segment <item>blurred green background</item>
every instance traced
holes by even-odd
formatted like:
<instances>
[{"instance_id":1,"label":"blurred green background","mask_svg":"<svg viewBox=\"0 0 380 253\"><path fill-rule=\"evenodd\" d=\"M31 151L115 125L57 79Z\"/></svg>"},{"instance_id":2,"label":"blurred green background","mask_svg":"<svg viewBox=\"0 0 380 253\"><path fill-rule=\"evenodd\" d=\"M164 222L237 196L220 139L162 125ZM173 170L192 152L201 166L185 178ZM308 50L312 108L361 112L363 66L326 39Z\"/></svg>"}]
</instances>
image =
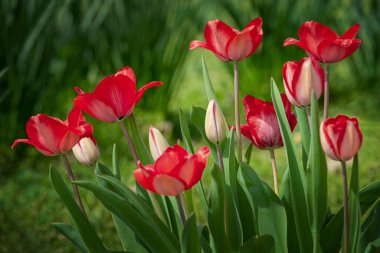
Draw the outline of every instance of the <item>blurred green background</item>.
<instances>
[{"instance_id":1,"label":"blurred green background","mask_svg":"<svg viewBox=\"0 0 380 253\"><path fill-rule=\"evenodd\" d=\"M179 107L188 112L192 105L207 107L207 100L204 93L201 63L201 55L205 56L214 88L229 122L233 122L232 64L220 62L215 56L204 50L187 51L190 41L194 39L203 40L203 30L207 21L218 18L241 30L251 19L259 16L263 18L264 39L256 54L240 64L241 95L249 94L265 99L270 99L269 80L272 75L282 90L281 68L284 62L290 60L298 60L306 55L297 47L282 48L282 43L288 37L296 37L299 26L307 20L317 20L329 26L341 34L355 23L360 23L361 27L358 37L362 40L362 45L354 55L330 68L331 106L331 116L340 113L358 116L364 135L364 141L360 156L361 160L361 186L380 178L380 164L376 148L380 143L380 5L378 0L325 0L321 1L271 0L243 1L212 0L208 1L133 0L71 0L52 1L42 0L1 0L0 5L0 223L0 252L76 252L74 248L49 225L53 222L72 222L50 183L48 177L48 168L50 164L64 172L62 161L56 157L51 158L42 156L32 148L22 144L11 152L10 147L14 139L26 137L24 125L31 115L42 113L65 118L72 105L71 101L75 96L73 86L79 86L90 92L102 78L113 73L123 66L131 66L136 72L138 87L153 79L163 81L165 85L148 91L135 110L135 116L146 141L149 124L159 127L173 144L180 138L177 115ZM100 146L102 162L110 164L112 143L117 144L125 181L129 180L134 167L128 150L117 125L103 123L87 117L94 125L96 138ZM108 247L115 250L120 248L108 213L91 196L83 192L90 219ZM340 206L342 193L338 166L329 161L329 201L334 212ZM271 183L271 171L267 152L254 150L252 163L262 177ZM92 169L80 165L71 157L75 172L80 179L95 180ZM284 149L278 149L276 153L281 175L285 166ZM200 144L195 133L193 142ZM296 129L295 138L300 138Z\"/></svg>"}]
</instances>

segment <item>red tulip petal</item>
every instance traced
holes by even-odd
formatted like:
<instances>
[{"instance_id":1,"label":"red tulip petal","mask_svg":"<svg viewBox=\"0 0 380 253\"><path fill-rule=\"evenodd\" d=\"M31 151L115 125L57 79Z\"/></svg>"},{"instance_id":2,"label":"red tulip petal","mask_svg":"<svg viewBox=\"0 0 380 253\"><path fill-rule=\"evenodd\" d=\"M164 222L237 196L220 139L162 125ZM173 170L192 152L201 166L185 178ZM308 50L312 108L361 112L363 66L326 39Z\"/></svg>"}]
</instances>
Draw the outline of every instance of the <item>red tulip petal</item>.
<instances>
[{"instance_id":1,"label":"red tulip petal","mask_svg":"<svg viewBox=\"0 0 380 253\"><path fill-rule=\"evenodd\" d=\"M134 99L136 92L136 83L128 77L120 74L116 76L109 76L103 79L97 86L94 93L103 98L103 99L108 105L112 107L118 119L121 119L125 117L133 104Z\"/></svg>"},{"instance_id":2,"label":"red tulip petal","mask_svg":"<svg viewBox=\"0 0 380 253\"><path fill-rule=\"evenodd\" d=\"M153 181L154 175L151 175L147 173L147 172L140 168L137 168L133 173L134 176L137 182L146 189L152 192L156 192L154 188L152 183Z\"/></svg>"},{"instance_id":3,"label":"red tulip petal","mask_svg":"<svg viewBox=\"0 0 380 253\"><path fill-rule=\"evenodd\" d=\"M294 61L289 61L284 64L282 71L283 80L286 94L288 98L291 103L297 106L300 106L296 99L295 89L293 79L294 81L294 75L298 65L298 63Z\"/></svg>"},{"instance_id":4,"label":"red tulip petal","mask_svg":"<svg viewBox=\"0 0 380 253\"><path fill-rule=\"evenodd\" d=\"M351 28L349 28L341 37L340 35L340 39L354 39L356 36L360 28L360 25L358 24L353 25Z\"/></svg>"},{"instance_id":5,"label":"red tulip petal","mask_svg":"<svg viewBox=\"0 0 380 253\"><path fill-rule=\"evenodd\" d=\"M197 161L197 157L194 155L190 156L192 157L183 160L170 172L170 176L180 179L185 183L185 188L187 189L191 188L190 183L192 183L194 177L198 177L196 175L200 173L201 172L196 170L199 169L196 167ZM202 169L201 173L201 175L203 171Z\"/></svg>"},{"instance_id":6,"label":"red tulip petal","mask_svg":"<svg viewBox=\"0 0 380 253\"><path fill-rule=\"evenodd\" d=\"M197 161L205 166L206 166L207 162L207 159L210 154L210 152L211 152L207 146L203 146L194 154L196 155L198 160Z\"/></svg>"},{"instance_id":7,"label":"red tulip petal","mask_svg":"<svg viewBox=\"0 0 380 253\"><path fill-rule=\"evenodd\" d=\"M238 61L244 59L248 57L253 53L254 53L260 44L262 39L262 31L261 27L256 27L252 26L247 28L242 32L238 32L236 36L232 37L228 42L226 46L226 50L230 60Z\"/></svg>"},{"instance_id":8,"label":"red tulip petal","mask_svg":"<svg viewBox=\"0 0 380 253\"><path fill-rule=\"evenodd\" d=\"M225 56L227 55L223 55L218 52L210 45L204 42L196 40L192 40L189 46L189 49L192 50L196 48L204 48L212 52L222 61L226 61L230 60Z\"/></svg>"},{"instance_id":9,"label":"red tulip petal","mask_svg":"<svg viewBox=\"0 0 380 253\"><path fill-rule=\"evenodd\" d=\"M81 138L81 137L73 132L69 131L67 131L65 135L62 138L59 143L59 147L60 153L66 153L66 152L71 150L79 141Z\"/></svg>"},{"instance_id":10,"label":"red tulip petal","mask_svg":"<svg viewBox=\"0 0 380 253\"><path fill-rule=\"evenodd\" d=\"M251 141L253 141L251 133L249 129L249 126L247 125L242 125L240 126L241 128L241 134Z\"/></svg>"},{"instance_id":11,"label":"red tulip petal","mask_svg":"<svg viewBox=\"0 0 380 253\"><path fill-rule=\"evenodd\" d=\"M18 139L16 140L15 140L11 148L12 149L14 149L19 143L23 143L28 144L33 146L40 152L44 155L48 156L52 156L57 155L45 149L41 146L39 145L35 145L31 140L27 139Z\"/></svg>"},{"instance_id":12,"label":"red tulip petal","mask_svg":"<svg viewBox=\"0 0 380 253\"><path fill-rule=\"evenodd\" d=\"M243 31L247 29L248 28L255 26L256 27L261 27L263 22L262 18L258 17L259 18L256 18L249 22L246 26Z\"/></svg>"},{"instance_id":13,"label":"red tulip petal","mask_svg":"<svg viewBox=\"0 0 380 253\"><path fill-rule=\"evenodd\" d=\"M246 115L247 115L252 111L257 110L258 107L268 105L268 102L266 102L262 100L256 98L250 95L246 95L243 99L244 110ZM270 106L270 103L269 104Z\"/></svg>"},{"instance_id":14,"label":"red tulip petal","mask_svg":"<svg viewBox=\"0 0 380 253\"><path fill-rule=\"evenodd\" d=\"M352 40L342 39L337 39L335 40L328 40L324 41L319 45L318 49L318 53L320 56L322 62L327 63L331 63L340 61L344 59L354 53L359 47L361 43L361 40L357 39Z\"/></svg>"},{"instance_id":15,"label":"red tulip petal","mask_svg":"<svg viewBox=\"0 0 380 253\"><path fill-rule=\"evenodd\" d=\"M146 84L139 89L135 95L133 105L132 104L130 111L129 109L128 116L131 112L132 113L134 107L139 101L142 97L147 89L154 87L160 86L163 85L163 82L157 81L153 81Z\"/></svg>"},{"instance_id":16,"label":"red tulip petal","mask_svg":"<svg viewBox=\"0 0 380 253\"><path fill-rule=\"evenodd\" d=\"M70 113L69 113L67 122L70 129L72 131L76 134L82 137L88 137L92 136L93 132L93 128L91 124L87 123L86 125L86 120L82 113L82 112L78 107L74 106Z\"/></svg>"},{"instance_id":17,"label":"red tulip petal","mask_svg":"<svg viewBox=\"0 0 380 253\"><path fill-rule=\"evenodd\" d=\"M175 196L184 191L185 189L185 183L180 180L171 176L164 174L160 174L155 176L154 176L152 185L153 185L155 192L156 192L161 195L170 196Z\"/></svg>"},{"instance_id":18,"label":"red tulip petal","mask_svg":"<svg viewBox=\"0 0 380 253\"><path fill-rule=\"evenodd\" d=\"M134 72L133 69L127 66L121 69L117 72L116 72L115 76L122 75L127 77L134 83L136 83L136 77Z\"/></svg>"},{"instance_id":19,"label":"red tulip petal","mask_svg":"<svg viewBox=\"0 0 380 253\"><path fill-rule=\"evenodd\" d=\"M300 41L294 38L288 38L284 41L283 46L285 47L291 45L295 45L299 46L300 42Z\"/></svg>"},{"instance_id":20,"label":"red tulip petal","mask_svg":"<svg viewBox=\"0 0 380 253\"><path fill-rule=\"evenodd\" d=\"M326 26L318 22L312 21L308 21L303 24L300 28L298 32L300 39L301 43L300 47L301 46L310 54L315 57L319 58L318 55L318 47L322 41L327 40L333 40L338 38L338 36L333 30Z\"/></svg>"},{"instance_id":21,"label":"red tulip petal","mask_svg":"<svg viewBox=\"0 0 380 253\"><path fill-rule=\"evenodd\" d=\"M207 44L212 49L211 51L225 59L228 59L228 55L226 51L226 47L228 42L232 38L236 36L236 31L235 33L233 29L223 22L219 20L213 20L215 21L211 21L207 22L204 33L204 36Z\"/></svg>"},{"instance_id":22,"label":"red tulip petal","mask_svg":"<svg viewBox=\"0 0 380 253\"><path fill-rule=\"evenodd\" d=\"M181 161L185 159L186 156L188 156L188 152L180 146L178 145L174 145L174 146L167 148L167 149L157 160L154 167L155 168L155 172L161 174L167 174L171 172Z\"/></svg>"},{"instance_id":23,"label":"red tulip petal","mask_svg":"<svg viewBox=\"0 0 380 253\"><path fill-rule=\"evenodd\" d=\"M115 113L111 106L106 102L105 102L103 98L94 93L85 93L77 96L73 101L74 104L82 110L93 117L105 122L115 122L119 120L118 116Z\"/></svg>"},{"instance_id":24,"label":"red tulip petal","mask_svg":"<svg viewBox=\"0 0 380 253\"><path fill-rule=\"evenodd\" d=\"M81 89L79 87L75 87L74 89L77 93L78 94L84 94L85 92Z\"/></svg>"},{"instance_id":25,"label":"red tulip petal","mask_svg":"<svg viewBox=\"0 0 380 253\"><path fill-rule=\"evenodd\" d=\"M43 147L47 151L54 154L59 154L68 150L61 150L59 144L64 136L69 132L69 128L60 119L54 118L43 114L39 114L30 118L26 125L26 131L28 136L33 143L34 146ZM70 150L77 142L67 143L66 147L71 145Z\"/></svg>"}]
</instances>

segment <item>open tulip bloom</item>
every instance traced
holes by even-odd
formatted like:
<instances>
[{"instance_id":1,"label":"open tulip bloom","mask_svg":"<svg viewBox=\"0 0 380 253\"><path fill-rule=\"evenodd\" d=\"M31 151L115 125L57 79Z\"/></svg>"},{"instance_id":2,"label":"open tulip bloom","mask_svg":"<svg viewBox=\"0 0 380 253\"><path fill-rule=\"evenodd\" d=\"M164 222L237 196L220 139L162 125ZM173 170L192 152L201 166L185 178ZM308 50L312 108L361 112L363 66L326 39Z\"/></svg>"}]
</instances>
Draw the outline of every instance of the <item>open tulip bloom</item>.
<instances>
[{"instance_id":1,"label":"open tulip bloom","mask_svg":"<svg viewBox=\"0 0 380 253\"><path fill-rule=\"evenodd\" d=\"M201 178L207 163L207 158L210 152L206 145L201 148L194 154L190 154L184 149L178 145L173 146L168 148L157 160L154 165L142 165L140 161L138 164L139 168L135 170L134 175L138 183L148 190L162 195L171 196L175 196L186 190L187 190L194 186Z\"/></svg>"},{"instance_id":2,"label":"open tulip bloom","mask_svg":"<svg viewBox=\"0 0 380 253\"><path fill-rule=\"evenodd\" d=\"M163 84L162 82L154 81L147 84L138 90L136 88L136 77L131 67L124 67L115 74L105 78L100 82L92 93L86 93L77 87L78 96L74 99L73 103L82 110L97 119L106 122L115 122L123 120L124 118L132 113L135 106L142 97L145 91L151 87L160 86Z\"/></svg>"},{"instance_id":3,"label":"open tulip bloom","mask_svg":"<svg viewBox=\"0 0 380 253\"><path fill-rule=\"evenodd\" d=\"M285 63L282 71L285 93L281 94L273 79L271 81L271 101L266 102L248 94L242 99L247 124L240 126L238 63L251 55L262 42L262 18L255 18L240 32L217 20L208 22L205 29L205 42L191 41L190 49L201 47L212 51L221 61L234 61L234 120L223 113L209 78L207 67L203 68L208 100L203 107L193 107L189 116L179 110L180 137L178 143L184 144L171 146L160 131L153 127L149 127L149 150L141 135L132 112L147 89L163 83L150 82L137 91L135 72L129 67L122 68L116 74L103 78L93 92L87 93L76 87L78 94L73 101L75 105L65 121L42 114L30 117L26 125L27 139L17 139L11 148L22 142L31 145L46 156L61 155L74 190L77 204L56 168L50 168L50 177L54 188L65 204L75 225L59 223L53 225L82 252L91 253L125 252L160 253L197 252L233 252L288 253L292 252L337 253L375 252L379 247L378 221L380 180L359 191L359 170L358 153L363 139L357 119L342 115L319 122L318 99L322 93L326 94L326 71L328 63L339 61L353 53L361 43L355 37L360 26L355 25L340 37L330 29L316 22L306 22L299 30L300 40L288 39L286 45L295 44L306 50L310 57ZM114 146L110 167L99 162L99 148L93 136L92 125L86 123L82 111L102 121L119 123L134 160L123 164L128 167L121 171L116 146ZM89 197L95 197L111 214L119 244L104 243L86 215L77 187L90 192ZM341 162L343 183L343 207L334 213L329 205L328 176L326 156ZM273 173L273 184L267 183L254 168L264 165L250 160L252 152L269 152ZM94 166L96 180L75 179L67 154L71 149L80 163ZM248 148L242 157L241 133L260 150ZM282 178L278 178L275 151L286 157L280 167ZM350 185L347 181L346 161L354 157L350 173ZM225 128L234 122L236 133ZM194 139L201 148L195 150L193 144ZM128 159L124 149L120 159ZM325 76L319 63L325 63ZM299 134L297 139L293 133L296 126ZM292 104L296 106L296 117L292 110ZM78 169L89 169L79 165Z\"/></svg>"}]
</instances>

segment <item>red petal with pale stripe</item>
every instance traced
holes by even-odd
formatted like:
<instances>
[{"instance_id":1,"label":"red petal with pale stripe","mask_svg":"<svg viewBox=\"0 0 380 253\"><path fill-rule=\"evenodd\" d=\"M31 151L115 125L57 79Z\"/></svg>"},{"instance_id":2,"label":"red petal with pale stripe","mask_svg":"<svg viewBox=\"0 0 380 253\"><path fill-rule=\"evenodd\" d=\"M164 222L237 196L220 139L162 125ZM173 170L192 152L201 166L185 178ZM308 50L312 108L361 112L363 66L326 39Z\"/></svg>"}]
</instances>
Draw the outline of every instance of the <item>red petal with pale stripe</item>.
<instances>
[{"instance_id":1,"label":"red petal with pale stripe","mask_svg":"<svg viewBox=\"0 0 380 253\"><path fill-rule=\"evenodd\" d=\"M106 122L115 122L119 120L118 116L116 114L111 106L101 97L94 93L85 93L77 96L73 101L74 104L82 110L93 117L99 120Z\"/></svg>"}]
</instances>

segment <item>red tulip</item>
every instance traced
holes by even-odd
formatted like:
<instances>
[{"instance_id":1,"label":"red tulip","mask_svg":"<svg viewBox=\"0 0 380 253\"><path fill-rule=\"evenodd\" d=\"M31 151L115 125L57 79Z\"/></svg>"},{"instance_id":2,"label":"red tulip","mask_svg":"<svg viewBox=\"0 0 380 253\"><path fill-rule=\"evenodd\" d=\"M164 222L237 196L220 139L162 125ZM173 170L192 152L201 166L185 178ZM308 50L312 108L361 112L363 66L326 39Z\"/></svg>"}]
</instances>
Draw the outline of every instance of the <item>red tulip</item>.
<instances>
[{"instance_id":1,"label":"red tulip","mask_svg":"<svg viewBox=\"0 0 380 253\"><path fill-rule=\"evenodd\" d=\"M231 27L219 20L208 21L204 31L204 35L206 42L195 40L190 43L190 50L201 47L211 51L222 61L242 61L256 51L262 40L263 32L261 27L262 25L262 18L256 18L249 23L241 32Z\"/></svg>"},{"instance_id":2,"label":"red tulip","mask_svg":"<svg viewBox=\"0 0 380 253\"><path fill-rule=\"evenodd\" d=\"M362 40L355 38L360 28L359 24L354 25L341 36L338 36L336 32L318 22L312 21L308 21L301 26L298 33L300 40L289 38L284 41L284 46L293 45L297 45L306 51L308 55L317 58L320 62L329 63L338 62L353 54L359 47Z\"/></svg>"},{"instance_id":3,"label":"red tulip","mask_svg":"<svg viewBox=\"0 0 380 253\"><path fill-rule=\"evenodd\" d=\"M138 164L139 168L134 171L134 175L137 181L147 190L163 195L175 196L184 191L190 188L200 181L202 175L207 163L207 158L211 151L205 146L201 147L195 154L190 154L184 149L178 145L175 145L168 148L157 160L154 165L152 164L143 166L139 160Z\"/></svg>"},{"instance_id":4,"label":"red tulip","mask_svg":"<svg viewBox=\"0 0 380 253\"><path fill-rule=\"evenodd\" d=\"M313 90L318 100L321 95L323 90L324 80L324 75L323 70L320 65L318 61L313 58L303 58L300 62L290 61L285 63L282 70L282 74L285 88L286 95L291 103L296 106L309 106L311 103L311 94Z\"/></svg>"},{"instance_id":5,"label":"red tulip","mask_svg":"<svg viewBox=\"0 0 380 253\"><path fill-rule=\"evenodd\" d=\"M159 86L163 84L162 82L154 81L145 85L136 92L136 78L133 70L129 67L125 67L119 70L116 74L106 77L100 82L92 93L86 93L77 87L75 89L79 95L74 99L73 103L86 113L104 122L116 122L121 120L132 113L136 104L141 98L147 89L155 86Z\"/></svg>"},{"instance_id":6,"label":"red tulip","mask_svg":"<svg viewBox=\"0 0 380 253\"><path fill-rule=\"evenodd\" d=\"M243 135L253 142L256 147L260 149L272 149L277 148L283 146L283 143L276 113L272 102L266 102L256 98L248 95L243 98L243 102L247 121L248 125L241 125L241 131ZM285 94L281 94L281 96L284 106L287 118L289 122L292 132L297 123L295 115L291 111L291 105L287 98Z\"/></svg>"},{"instance_id":7,"label":"red tulip","mask_svg":"<svg viewBox=\"0 0 380 253\"><path fill-rule=\"evenodd\" d=\"M347 161L354 157L360 148L362 143L362 135L357 118L350 118L344 115L339 115L334 118L329 118L322 122L320 129L321 143L323 149L327 156L334 160Z\"/></svg>"},{"instance_id":8,"label":"red tulip","mask_svg":"<svg viewBox=\"0 0 380 253\"><path fill-rule=\"evenodd\" d=\"M34 146L38 151L47 156L52 156L65 153L74 147L82 137L92 136L92 124L87 124L81 112L78 108L74 107L72 111L70 112L67 120L63 121L57 118L51 117L43 114L39 114L30 118L26 125L26 131L29 139L18 139L12 144L12 149L20 143L25 143Z\"/></svg>"}]
</instances>

